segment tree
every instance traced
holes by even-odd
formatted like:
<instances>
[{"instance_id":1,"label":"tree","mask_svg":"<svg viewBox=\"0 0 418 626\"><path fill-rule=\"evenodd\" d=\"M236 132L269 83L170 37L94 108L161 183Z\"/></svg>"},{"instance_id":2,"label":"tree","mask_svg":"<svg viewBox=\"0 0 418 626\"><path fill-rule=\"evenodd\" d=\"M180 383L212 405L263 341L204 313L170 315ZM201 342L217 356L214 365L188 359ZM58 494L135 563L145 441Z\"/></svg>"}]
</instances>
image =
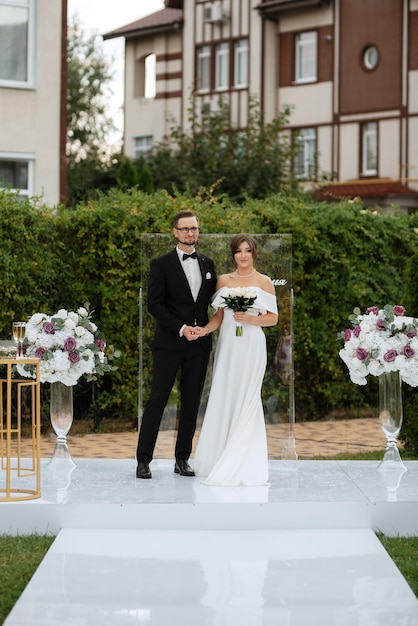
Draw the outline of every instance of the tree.
<instances>
[{"instance_id":1,"label":"tree","mask_svg":"<svg viewBox=\"0 0 418 626\"><path fill-rule=\"evenodd\" d=\"M127 157L123 157L121 161L119 169L117 175L117 184L118 188L124 191L138 184L139 180L139 176L138 171L132 161Z\"/></svg>"},{"instance_id":2,"label":"tree","mask_svg":"<svg viewBox=\"0 0 418 626\"><path fill-rule=\"evenodd\" d=\"M267 124L264 116L255 100L251 103L247 127L240 129L231 127L229 107L220 99L216 110L208 112L199 117L193 99L189 112L189 130L173 124L169 135L161 143L157 144L147 158L147 164L153 176L156 188L164 188L170 191L176 189L182 192L187 190L194 195L202 188L216 187L217 193L226 195L232 199L241 202L247 197L264 198L271 194L278 193L291 184L292 180L291 169L293 151L289 134L286 130L290 115L290 108L286 108L279 116Z\"/></svg>"},{"instance_id":3,"label":"tree","mask_svg":"<svg viewBox=\"0 0 418 626\"><path fill-rule=\"evenodd\" d=\"M139 173L138 182L138 188L143 191L147 193L153 193L155 189L154 187L154 183L152 175L147 165L145 163Z\"/></svg>"},{"instance_id":4,"label":"tree","mask_svg":"<svg viewBox=\"0 0 418 626\"><path fill-rule=\"evenodd\" d=\"M111 70L112 60L105 57L101 43L97 35L88 36L83 33L79 19L75 17L69 25L67 54L68 72L67 105L67 160L68 200L69 204L85 199L88 189L96 186L97 181L103 179L105 171L112 167L113 156L109 152L108 138L110 133L116 129L114 123L107 113L107 104L111 91L109 84L113 74Z\"/></svg>"}]
</instances>

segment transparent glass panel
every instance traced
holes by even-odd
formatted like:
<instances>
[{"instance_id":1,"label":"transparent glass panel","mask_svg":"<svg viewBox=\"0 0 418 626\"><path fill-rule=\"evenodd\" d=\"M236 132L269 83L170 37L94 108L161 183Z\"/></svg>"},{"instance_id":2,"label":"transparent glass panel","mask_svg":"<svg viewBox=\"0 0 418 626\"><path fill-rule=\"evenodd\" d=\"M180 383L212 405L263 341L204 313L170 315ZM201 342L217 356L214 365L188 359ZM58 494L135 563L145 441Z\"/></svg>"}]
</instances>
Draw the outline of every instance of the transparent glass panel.
<instances>
[{"instance_id":1,"label":"transparent glass panel","mask_svg":"<svg viewBox=\"0 0 418 626\"><path fill-rule=\"evenodd\" d=\"M279 311L279 321L277 326L264 329L267 341L268 361L262 391L262 396L266 424L278 424L277 436L282 440L283 458L293 460L295 456L294 439L294 424L295 418L294 403L293 340L292 244L291 234L263 235L258 234L253 236L257 243L258 250L257 269L271 277L275 285ZM141 419L150 388L152 372L152 342L154 331L154 320L146 308L148 274L151 260L170 251L176 245L171 234L147 234L141 236L141 287L139 297L139 376L138 399L138 419ZM218 275L235 269L230 253L230 243L234 234L222 235L207 235L202 234L199 238L198 250L214 260ZM161 429L172 430L176 428L179 397L178 380L174 386L162 420ZM209 365L198 418L198 427L202 424L211 383L213 357L218 333L214 333L212 355Z\"/></svg>"}]
</instances>

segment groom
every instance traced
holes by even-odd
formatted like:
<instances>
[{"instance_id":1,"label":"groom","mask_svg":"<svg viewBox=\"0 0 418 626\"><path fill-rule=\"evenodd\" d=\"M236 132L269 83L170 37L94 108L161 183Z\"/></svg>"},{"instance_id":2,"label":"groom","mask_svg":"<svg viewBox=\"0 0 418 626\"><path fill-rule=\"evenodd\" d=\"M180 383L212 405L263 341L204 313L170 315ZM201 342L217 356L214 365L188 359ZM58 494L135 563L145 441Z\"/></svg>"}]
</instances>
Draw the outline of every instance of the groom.
<instances>
[{"instance_id":1,"label":"groom","mask_svg":"<svg viewBox=\"0 0 418 626\"><path fill-rule=\"evenodd\" d=\"M137 478L148 479L152 477L149 465L152 459L162 417L178 371L180 371L180 410L176 443L174 472L184 476L194 476L194 472L188 462L191 452L200 400L211 348L210 336L199 338L193 328L205 326L208 321L208 307L216 286L216 275L213 261L195 251L199 233L199 220L192 211L184 210L175 215L173 233L178 242L175 249L151 262L148 285L147 308L157 322L153 345L153 375L150 395L145 407L140 428L137 451Z\"/></svg>"}]
</instances>

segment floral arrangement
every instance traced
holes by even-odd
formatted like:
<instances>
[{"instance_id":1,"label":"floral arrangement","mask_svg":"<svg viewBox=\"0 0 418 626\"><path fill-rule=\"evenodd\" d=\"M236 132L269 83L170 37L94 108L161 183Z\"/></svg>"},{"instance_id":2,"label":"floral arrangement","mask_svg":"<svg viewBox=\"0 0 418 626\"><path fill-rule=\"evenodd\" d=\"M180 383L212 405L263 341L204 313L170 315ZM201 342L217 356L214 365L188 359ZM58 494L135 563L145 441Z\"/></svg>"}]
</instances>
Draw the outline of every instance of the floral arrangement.
<instances>
[{"instance_id":1,"label":"floral arrangement","mask_svg":"<svg viewBox=\"0 0 418 626\"><path fill-rule=\"evenodd\" d=\"M399 371L402 380L413 387L418 386L418 319L405 316L405 307L398 305L394 306L386 305L383 309L373 306L368 308L363 315L357 306L349 317L353 327L338 334L338 338L344 339L344 347L340 350L339 355L347 366L349 370L350 378L355 384L365 385L367 375L379 376L386 372Z\"/></svg>"},{"instance_id":2,"label":"floral arrangement","mask_svg":"<svg viewBox=\"0 0 418 626\"><path fill-rule=\"evenodd\" d=\"M108 355L105 354L106 343L97 327L91 320L91 314L85 307L80 307L75 313L61 308L55 315L51 316L41 313L35 313L26 324L26 334L23 344L24 356L41 359L40 368L40 381L49 383L60 382L67 386L72 386L76 385L80 377L85 376L87 380L96 380L98 376L118 368L108 363L109 359L119 355L109 346ZM24 363L24 359L16 366L21 376L34 377L34 367Z\"/></svg>"},{"instance_id":3,"label":"floral arrangement","mask_svg":"<svg viewBox=\"0 0 418 626\"><path fill-rule=\"evenodd\" d=\"M245 312L253 305L257 297L256 291L252 288L244 288L238 287L229 289L227 296L222 296L225 302L225 308L231 309L235 312ZM242 325L237 324L236 329L236 336L242 336L243 332Z\"/></svg>"}]
</instances>

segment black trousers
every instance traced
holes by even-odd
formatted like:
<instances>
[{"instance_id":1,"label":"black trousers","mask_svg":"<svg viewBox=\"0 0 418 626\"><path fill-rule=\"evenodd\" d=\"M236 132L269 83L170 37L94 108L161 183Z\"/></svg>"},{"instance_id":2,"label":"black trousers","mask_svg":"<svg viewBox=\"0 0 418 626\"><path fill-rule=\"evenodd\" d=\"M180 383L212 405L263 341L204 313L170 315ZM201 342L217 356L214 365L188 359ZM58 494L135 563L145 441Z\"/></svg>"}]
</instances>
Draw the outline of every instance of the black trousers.
<instances>
[{"instance_id":1,"label":"black trousers","mask_svg":"<svg viewBox=\"0 0 418 626\"><path fill-rule=\"evenodd\" d=\"M153 372L151 392L145 407L141 423L138 441L137 456L137 461L151 462L163 414L177 375L180 370L180 412L178 422L178 430L174 456L178 460L187 460L191 454L193 437L195 433L198 411L210 353L202 349L197 340L187 344L185 350L181 352L158 350L153 351Z\"/></svg>"}]
</instances>

